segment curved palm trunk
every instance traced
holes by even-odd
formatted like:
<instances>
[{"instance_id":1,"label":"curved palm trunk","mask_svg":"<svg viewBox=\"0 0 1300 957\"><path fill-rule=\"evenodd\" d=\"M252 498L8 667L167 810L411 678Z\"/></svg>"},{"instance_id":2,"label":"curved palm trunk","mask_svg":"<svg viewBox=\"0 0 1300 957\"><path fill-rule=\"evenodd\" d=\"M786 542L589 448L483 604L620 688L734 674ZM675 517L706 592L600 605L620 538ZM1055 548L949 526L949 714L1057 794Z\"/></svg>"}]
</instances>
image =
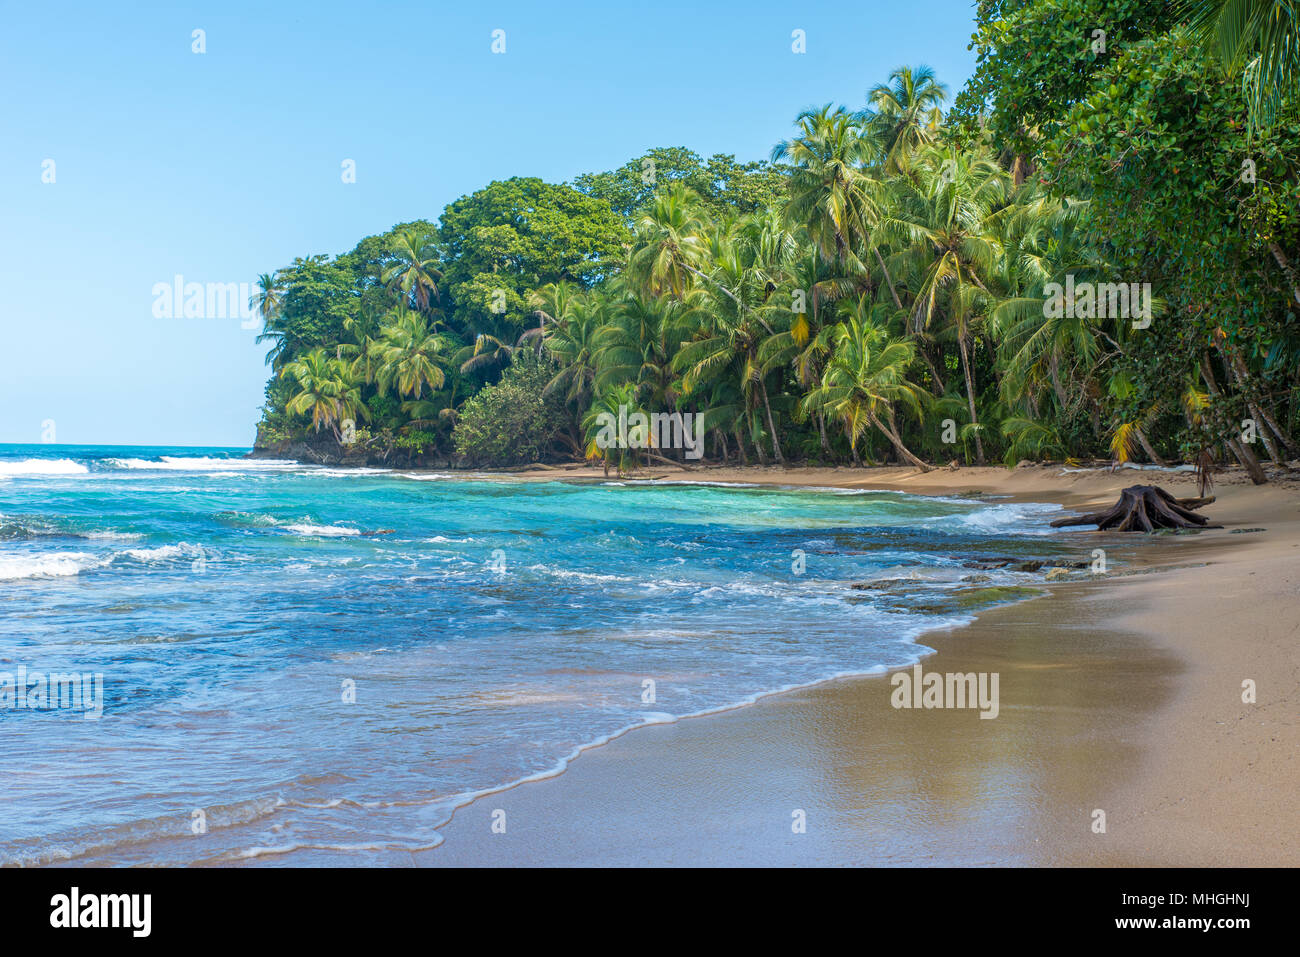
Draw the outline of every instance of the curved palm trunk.
<instances>
[{"instance_id":1,"label":"curved palm trunk","mask_svg":"<svg viewBox=\"0 0 1300 957\"><path fill-rule=\"evenodd\" d=\"M1224 442L1246 471L1254 485L1266 484L1268 480L1265 472L1249 447L1233 438L1225 438ZM1201 354L1201 371L1207 386L1214 398L1218 399L1222 396L1212 368L1209 352Z\"/></svg>"},{"instance_id":2,"label":"curved palm trunk","mask_svg":"<svg viewBox=\"0 0 1300 957\"><path fill-rule=\"evenodd\" d=\"M1067 394L1060 379L1059 370L1059 358L1056 353L1052 353L1048 367L1050 379L1058 402L1058 408L1063 415L1068 409L1069 405Z\"/></svg>"},{"instance_id":3,"label":"curved palm trunk","mask_svg":"<svg viewBox=\"0 0 1300 957\"><path fill-rule=\"evenodd\" d=\"M946 386L934 362L928 353L928 350L922 345L916 351L928 369L934 381L937 390L936 395L943 395L946 391Z\"/></svg>"},{"instance_id":4,"label":"curved palm trunk","mask_svg":"<svg viewBox=\"0 0 1300 957\"><path fill-rule=\"evenodd\" d=\"M891 429L880 420L874 411L869 411L868 416L873 425L887 437L898 453L902 457L923 472L928 472L930 467L910 451L903 443L900 437Z\"/></svg>"},{"instance_id":5,"label":"curved palm trunk","mask_svg":"<svg viewBox=\"0 0 1300 957\"><path fill-rule=\"evenodd\" d=\"M1141 428L1135 428L1136 437L1151 463L1163 467L1167 464L1162 457L1156 452Z\"/></svg>"},{"instance_id":6,"label":"curved palm trunk","mask_svg":"<svg viewBox=\"0 0 1300 957\"><path fill-rule=\"evenodd\" d=\"M742 465L746 467L749 465L748 455L740 428L736 427L735 436L739 455Z\"/></svg>"},{"instance_id":7,"label":"curved palm trunk","mask_svg":"<svg viewBox=\"0 0 1300 957\"><path fill-rule=\"evenodd\" d=\"M1283 464L1267 435L1270 430L1280 441L1290 455L1294 456L1300 451L1285 431L1280 428L1267 407L1263 404L1266 400L1260 396L1249 371L1238 350L1232 348L1230 357L1236 380L1247 397L1251 412L1257 421L1263 422L1268 428L1261 428L1259 431L1275 460L1279 464ZM1216 341L1216 346L1222 355L1225 351L1223 346Z\"/></svg>"},{"instance_id":8,"label":"curved palm trunk","mask_svg":"<svg viewBox=\"0 0 1300 957\"><path fill-rule=\"evenodd\" d=\"M760 375L760 386L773 448L774 456L778 464L784 465L784 460L780 446L769 401L768 394L764 379Z\"/></svg>"},{"instance_id":9,"label":"curved palm trunk","mask_svg":"<svg viewBox=\"0 0 1300 957\"><path fill-rule=\"evenodd\" d=\"M877 249L873 248L873 251L881 268L888 287L896 307L901 310L903 307L900 299L895 289L894 283L883 258Z\"/></svg>"},{"instance_id":10,"label":"curved palm trunk","mask_svg":"<svg viewBox=\"0 0 1300 957\"><path fill-rule=\"evenodd\" d=\"M959 331L958 340L966 388L969 410L972 424L978 425L978 421L974 399L974 386L973 375L971 370L969 353L965 335ZM984 466L986 462L979 431L975 431L975 440L978 465Z\"/></svg>"}]
</instances>

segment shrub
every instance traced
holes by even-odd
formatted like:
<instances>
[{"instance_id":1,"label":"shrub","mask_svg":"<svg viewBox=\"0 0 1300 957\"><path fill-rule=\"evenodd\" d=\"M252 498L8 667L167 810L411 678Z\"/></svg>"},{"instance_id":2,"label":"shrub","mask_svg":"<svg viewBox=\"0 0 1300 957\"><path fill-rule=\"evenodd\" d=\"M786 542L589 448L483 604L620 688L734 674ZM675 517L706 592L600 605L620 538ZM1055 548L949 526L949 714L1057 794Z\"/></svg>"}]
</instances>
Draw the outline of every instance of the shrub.
<instances>
[{"instance_id":1,"label":"shrub","mask_svg":"<svg viewBox=\"0 0 1300 957\"><path fill-rule=\"evenodd\" d=\"M465 402L460 409L452 437L457 452L472 466L500 467L535 463L552 451L556 435L565 425L567 418L561 397L544 395L545 389L558 370L552 361L538 357L530 351L520 349L499 382L486 387Z\"/></svg>"}]
</instances>

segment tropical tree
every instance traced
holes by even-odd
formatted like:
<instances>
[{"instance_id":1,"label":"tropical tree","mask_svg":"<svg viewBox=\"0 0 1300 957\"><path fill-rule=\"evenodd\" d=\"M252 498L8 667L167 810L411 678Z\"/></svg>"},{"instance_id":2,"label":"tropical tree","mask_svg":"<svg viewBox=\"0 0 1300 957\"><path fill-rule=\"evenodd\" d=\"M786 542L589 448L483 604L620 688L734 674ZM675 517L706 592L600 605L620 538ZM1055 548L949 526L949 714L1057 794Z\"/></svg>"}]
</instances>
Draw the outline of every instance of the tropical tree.
<instances>
[{"instance_id":1,"label":"tropical tree","mask_svg":"<svg viewBox=\"0 0 1300 957\"><path fill-rule=\"evenodd\" d=\"M286 402L286 410L291 414L309 416L314 430L318 433L323 425L331 428L337 441L343 440L338 428L345 420L370 417L362 399L359 384L352 376L347 364L330 356L324 348L317 348L287 364L281 375L295 383L299 390Z\"/></svg>"},{"instance_id":2,"label":"tropical tree","mask_svg":"<svg viewBox=\"0 0 1300 957\"><path fill-rule=\"evenodd\" d=\"M857 448L863 436L873 428L885 436L902 458L924 471L930 467L908 449L899 435L894 407L899 402L920 412L920 389L907 378L908 369L915 358L915 346L910 340L890 337L880 328L853 316L835 327L831 338L832 354L819 386L804 398L803 407L806 412L822 412L842 425L849 441L855 464L859 462Z\"/></svg>"},{"instance_id":3,"label":"tropical tree","mask_svg":"<svg viewBox=\"0 0 1300 957\"><path fill-rule=\"evenodd\" d=\"M431 234L413 230L402 230L396 235L393 253L393 261L382 270L380 280L395 294L399 294L405 304L421 312L428 312L439 298L438 284L443 277L439 269L440 252Z\"/></svg>"},{"instance_id":4,"label":"tropical tree","mask_svg":"<svg viewBox=\"0 0 1300 957\"><path fill-rule=\"evenodd\" d=\"M989 156L948 147L932 147L920 154L907 175L892 179L892 200L878 227L882 237L896 249L895 257L905 267L912 282L912 328L918 333L929 328L938 314L958 345L971 426L974 431L978 463L985 462L976 403L976 388L970 353L975 326L995 300L982 277L996 273L1003 251L1000 220L1009 215L1010 178Z\"/></svg>"},{"instance_id":5,"label":"tropical tree","mask_svg":"<svg viewBox=\"0 0 1300 957\"><path fill-rule=\"evenodd\" d=\"M868 107L858 118L867 135L877 139L875 150L881 155L882 173L893 176L901 171L912 153L937 141L942 120L942 107L947 98L947 87L938 81L932 68L923 65L916 68L902 66L892 72L887 83L874 86L867 95Z\"/></svg>"},{"instance_id":6,"label":"tropical tree","mask_svg":"<svg viewBox=\"0 0 1300 957\"><path fill-rule=\"evenodd\" d=\"M286 345L287 340L282 330L276 328L276 323L282 312L284 305L285 290L278 270L270 273L263 273L258 276L256 290L250 297L248 303L249 308L262 318L264 331L257 336L256 342L271 342L275 344L265 357L265 364L278 367Z\"/></svg>"},{"instance_id":7,"label":"tropical tree","mask_svg":"<svg viewBox=\"0 0 1300 957\"><path fill-rule=\"evenodd\" d=\"M795 120L800 132L794 139L781 142L772 151L772 160L792 163L790 197L784 213L791 224L804 227L815 246L826 260L843 266L860 265L855 251L866 246L870 225L878 215L872 181L864 174L862 166L877 159L876 142L862 134L858 118L843 107L832 108L829 104L818 109L805 111Z\"/></svg>"},{"instance_id":8,"label":"tropical tree","mask_svg":"<svg viewBox=\"0 0 1300 957\"><path fill-rule=\"evenodd\" d=\"M1227 73L1239 78L1246 93L1249 118L1252 128L1270 128L1283 112L1294 109L1300 92L1300 4L1293 0L1182 0L1181 6L1193 35L1203 48L1215 57Z\"/></svg>"},{"instance_id":9,"label":"tropical tree","mask_svg":"<svg viewBox=\"0 0 1300 957\"><path fill-rule=\"evenodd\" d=\"M382 391L395 390L399 396L419 399L426 389L432 392L442 389L445 383L445 374L441 365L446 344L440 335L431 328L425 316L399 306L372 345L377 368L375 379Z\"/></svg>"},{"instance_id":10,"label":"tropical tree","mask_svg":"<svg viewBox=\"0 0 1300 957\"><path fill-rule=\"evenodd\" d=\"M604 320L605 300L597 294L572 296L565 294L561 305L558 295L543 296L544 289L535 294L539 312L546 327L541 340L544 347L557 362L560 367L546 387L547 393L563 393L566 402L581 412L589 404L595 381L599 348L597 340Z\"/></svg>"},{"instance_id":11,"label":"tropical tree","mask_svg":"<svg viewBox=\"0 0 1300 957\"><path fill-rule=\"evenodd\" d=\"M707 284L698 286L688 303L700 319L695 334L681 345L674 359L674 367L681 375L682 394L694 393L704 384L721 375L735 376L748 408L753 411L751 430L757 448L761 429L759 414L766 423L766 434L778 464L785 463L767 386L768 372L758 355L765 339L777 334L757 309L766 300L770 278L754 256L756 246L738 241L734 225L725 223L710 235L707 246L711 263Z\"/></svg>"},{"instance_id":12,"label":"tropical tree","mask_svg":"<svg viewBox=\"0 0 1300 957\"><path fill-rule=\"evenodd\" d=\"M651 296L670 294L680 300L684 298L695 277L703 276L698 268L705 256L703 233L709 222L706 212L696 193L685 185L673 184L659 192L638 223L635 248L628 265L629 275L644 293Z\"/></svg>"}]
</instances>

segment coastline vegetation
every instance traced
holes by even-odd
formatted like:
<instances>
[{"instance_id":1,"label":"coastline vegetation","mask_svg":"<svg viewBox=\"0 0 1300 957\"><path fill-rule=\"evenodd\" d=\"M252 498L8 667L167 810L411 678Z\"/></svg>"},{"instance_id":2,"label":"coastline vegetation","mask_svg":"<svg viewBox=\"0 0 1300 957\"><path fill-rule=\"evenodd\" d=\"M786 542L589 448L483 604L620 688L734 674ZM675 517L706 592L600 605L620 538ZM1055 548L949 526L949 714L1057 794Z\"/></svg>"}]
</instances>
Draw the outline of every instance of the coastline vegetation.
<instances>
[{"instance_id":1,"label":"coastline vegetation","mask_svg":"<svg viewBox=\"0 0 1300 957\"><path fill-rule=\"evenodd\" d=\"M767 161L745 163L677 148L653 149L620 168L553 185L527 176L493 183L448 205L438 220L403 223L339 256L312 255L260 278L257 296L272 371L256 445L270 451L306 446L338 457L390 463L501 466L583 457L630 469L638 457L597 444L592 423L600 411L687 412L704 416L706 462L971 464L1099 457L1159 464L1237 462L1257 481L1300 455L1300 120L1296 113L1300 26L1293 3L1217 0L981 0L976 9L976 73L954 99L928 67L899 67L859 103L806 109Z\"/></svg>"}]
</instances>

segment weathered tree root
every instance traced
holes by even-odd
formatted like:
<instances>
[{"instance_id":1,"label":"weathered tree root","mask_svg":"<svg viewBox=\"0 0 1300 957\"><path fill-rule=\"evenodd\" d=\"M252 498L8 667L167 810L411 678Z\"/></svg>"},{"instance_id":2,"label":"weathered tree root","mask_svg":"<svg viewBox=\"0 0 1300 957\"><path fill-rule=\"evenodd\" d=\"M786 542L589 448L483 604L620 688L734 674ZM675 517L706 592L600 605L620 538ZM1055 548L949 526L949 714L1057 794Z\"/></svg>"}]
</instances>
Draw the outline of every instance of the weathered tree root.
<instances>
[{"instance_id":1,"label":"weathered tree root","mask_svg":"<svg viewBox=\"0 0 1300 957\"><path fill-rule=\"evenodd\" d=\"M1150 532L1163 528L1217 528L1222 526L1208 525L1208 518L1191 511L1215 502L1214 496L1201 498L1177 499L1161 487L1140 485L1124 488L1118 502L1106 511L1056 520L1051 523L1052 527L1064 527L1095 524L1099 530L1135 531Z\"/></svg>"}]
</instances>

